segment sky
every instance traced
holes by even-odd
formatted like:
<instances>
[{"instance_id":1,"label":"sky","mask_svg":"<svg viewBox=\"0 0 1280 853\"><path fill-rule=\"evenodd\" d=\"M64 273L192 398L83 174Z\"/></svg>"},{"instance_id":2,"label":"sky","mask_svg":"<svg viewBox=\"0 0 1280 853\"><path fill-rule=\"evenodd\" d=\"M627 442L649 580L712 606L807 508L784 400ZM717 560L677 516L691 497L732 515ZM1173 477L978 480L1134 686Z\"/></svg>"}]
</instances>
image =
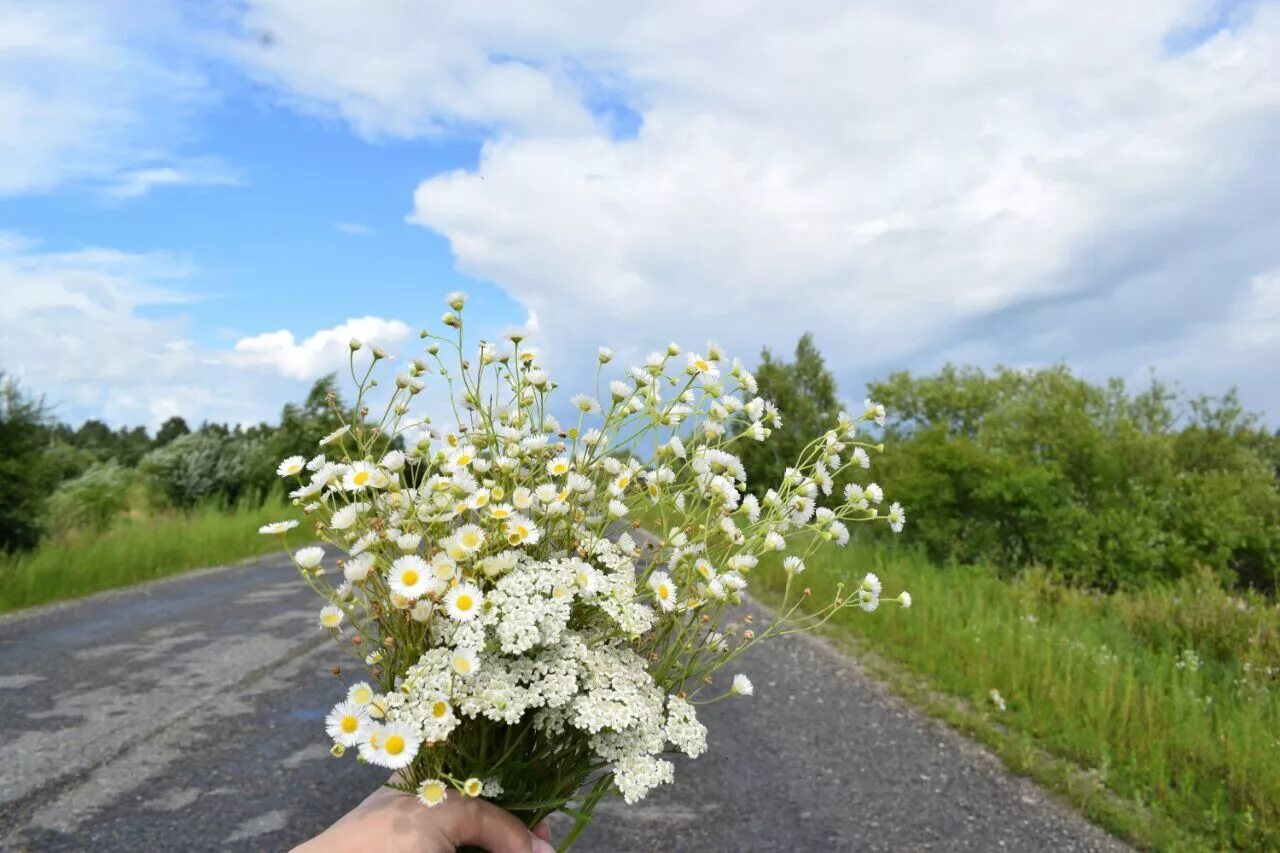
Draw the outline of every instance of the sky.
<instances>
[{"instance_id":1,"label":"sky","mask_svg":"<svg viewBox=\"0 0 1280 853\"><path fill-rule=\"evenodd\" d=\"M175 413L194 423L270 421L320 375L343 367L352 334L413 358L420 328L437 325L446 291L465 289L477 338L525 326L567 390L588 381L601 343L633 362L673 340L700 350L710 338L754 364L763 345L783 354L810 330L849 399L892 370L933 371L947 362L1031 368L1063 362L1095 381L1116 375L1141 386L1152 372L1194 394L1238 388L1246 405L1280 424L1280 48L1280 4L1272 2L857 2L447 3L316 0L246 0L221 6L153 0L79 2L0 0L0 368L49 400L59 418L154 426Z\"/></svg>"}]
</instances>

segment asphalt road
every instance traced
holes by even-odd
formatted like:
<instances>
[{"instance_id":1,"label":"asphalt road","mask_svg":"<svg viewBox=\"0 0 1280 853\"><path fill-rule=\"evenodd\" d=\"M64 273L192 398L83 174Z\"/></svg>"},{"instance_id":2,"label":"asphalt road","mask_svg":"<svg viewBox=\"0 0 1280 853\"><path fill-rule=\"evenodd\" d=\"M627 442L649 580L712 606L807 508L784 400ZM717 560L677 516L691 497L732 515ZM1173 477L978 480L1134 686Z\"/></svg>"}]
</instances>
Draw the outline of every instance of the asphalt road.
<instances>
[{"instance_id":1,"label":"asphalt road","mask_svg":"<svg viewBox=\"0 0 1280 853\"><path fill-rule=\"evenodd\" d=\"M281 850L320 831L371 791L386 772L329 756L321 720L338 693L328 668L337 658L331 642L315 625L315 599L285 560L273 558L177 578L0 619L0 717L5 753L0 765L0 848L24 850ZM888 697L851 662L816 639L791 638L759 649L741 663L758 688L756 697L711 705L702 715L710 730L710 753L678 765L675 781L635 807L607 801L576 849L621 851L692 850L1111 850L1123 847L1026 781L1011 777L982 749Z\"/></svg>"}]
</instances>

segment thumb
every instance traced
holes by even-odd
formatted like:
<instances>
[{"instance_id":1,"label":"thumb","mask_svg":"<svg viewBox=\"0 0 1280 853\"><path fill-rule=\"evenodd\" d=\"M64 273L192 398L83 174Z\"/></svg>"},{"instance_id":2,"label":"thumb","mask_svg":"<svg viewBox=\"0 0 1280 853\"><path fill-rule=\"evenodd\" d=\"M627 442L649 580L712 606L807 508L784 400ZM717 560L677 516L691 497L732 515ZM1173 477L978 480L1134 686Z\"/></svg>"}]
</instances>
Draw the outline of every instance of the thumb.
<instances>
[{"instance_id":1,"label":"thumb","mask_svg":"<svg viewBox=\"0 0 1280 853\"><path fill-rule=\"evenodd\" d=\"M554 848L545 840L532 834L521 821L509 812L480 798L461 797L448 804L448 824L442 828L448 838L455 846L470 845L481 847L494 853L554 853Z\"/></svg>"}]
</instances>

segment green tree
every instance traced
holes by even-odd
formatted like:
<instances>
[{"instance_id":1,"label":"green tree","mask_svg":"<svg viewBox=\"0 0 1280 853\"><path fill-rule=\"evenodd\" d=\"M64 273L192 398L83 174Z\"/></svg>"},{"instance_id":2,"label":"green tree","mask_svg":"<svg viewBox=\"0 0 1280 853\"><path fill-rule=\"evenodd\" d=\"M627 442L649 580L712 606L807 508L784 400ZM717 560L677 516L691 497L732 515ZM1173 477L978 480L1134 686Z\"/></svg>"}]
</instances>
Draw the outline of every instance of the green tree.
<instances>
[{"instance_id":1,"label":"green tree","mask_svg":"<svg viewBox=\"0 0 1280 853\"><path fill-rule=\"evenodd\" d=\"M776 403L784 424L764 443L749 441L739 444L739 454L748 472L748 485L760 495L771 485L780 481L787 465L797 459L806 438L822 433L833 425L840 412L835 379L825 365L810 333L806 333L797 342L792 363L777 360L767 348L762 350L760 363L755 372L760 396Z\"/></svg>"},{"instance_id":2,"label":"green tree","mask_svg":"<svg viewBox=\"0 0 1280 853\"><path fill-rule=\"evenodd\" d=\"M191 430L183 417L174 415L164 421L157 432L154 442L154 447L162 447L170 443L177 438L189 434Z\"/></svg>"},{"instance_id":3,"label":"green tree","mask_svg":"<svg viewBox=\"0 0 1280 853\"><path fill-rule=\"evenodd\" d=\"M1134 395L1117 379L1102 387L1079 379L1063 366L1028 372L999 368L992 372L948 366L933 376L916 377L904 372L869 386L871 396L885 404L891 416L878 473L913 515L912 537L936 559L992 563L1009 572L1041 564L1076 582L1112 589L1189 576L1199 565L1211 568L1228 582L1273 589L1280 560L1280 495L1273 456L1274 438L1240 407L1236 394L1184 401L1158 380Z\"/></svg>"},{"instance_id":4,"label":"green tree","mask_svg":"<svg viewBox=\"0 0 1280 853\"><path fill-rule=\"evenodd\" d=\"M51 488L43 465L42 455L50 437L50 417L43 398L34 397L23 390L16 380L0 371L0 552L33 548L39 539L45 501Z\"/></svg>"}]
</instances>

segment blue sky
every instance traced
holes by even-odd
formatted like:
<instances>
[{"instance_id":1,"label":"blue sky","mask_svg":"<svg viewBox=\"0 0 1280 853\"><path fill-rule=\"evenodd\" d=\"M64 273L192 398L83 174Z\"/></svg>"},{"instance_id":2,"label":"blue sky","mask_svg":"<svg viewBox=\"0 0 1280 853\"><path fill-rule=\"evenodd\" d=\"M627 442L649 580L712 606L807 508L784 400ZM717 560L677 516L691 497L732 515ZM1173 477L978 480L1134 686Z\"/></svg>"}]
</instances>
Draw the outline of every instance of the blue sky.
<instances>
[{"instance_id":1,"label":"blue sky","mask_svg":"<svg viewBox=\"0 0 1280 853\"><path fill-rule=\"evenodd\" d=\"M171 0L0 4L0 296L0 367L57 404L60 416L154 425L170 414L237 422L269 418L317 376L340 366L347 335L359 333L409 355L420 327L437 321L445 291L469 290L472 320L485 335L526 324L567 388L586 378L598 343L636 360L674 338L695 349L712 337L752 363L761 346L785 351L811 330L849 398L892 369L933 370L947 362L1033 367L1065 361L1085 376L1143 382L1151 370L1195 393L1238 387L1249 407L1280 413L1280 168L1280 14L1275 3L1196 1L1021 8L979 0L944 7L816 1L799 9L761 3L729 14L709 3L555 5L533 14L519 2L460 7L396 0L371 13L358 3L250 0L217 9Z\"/></svg>"}]
</instances>

